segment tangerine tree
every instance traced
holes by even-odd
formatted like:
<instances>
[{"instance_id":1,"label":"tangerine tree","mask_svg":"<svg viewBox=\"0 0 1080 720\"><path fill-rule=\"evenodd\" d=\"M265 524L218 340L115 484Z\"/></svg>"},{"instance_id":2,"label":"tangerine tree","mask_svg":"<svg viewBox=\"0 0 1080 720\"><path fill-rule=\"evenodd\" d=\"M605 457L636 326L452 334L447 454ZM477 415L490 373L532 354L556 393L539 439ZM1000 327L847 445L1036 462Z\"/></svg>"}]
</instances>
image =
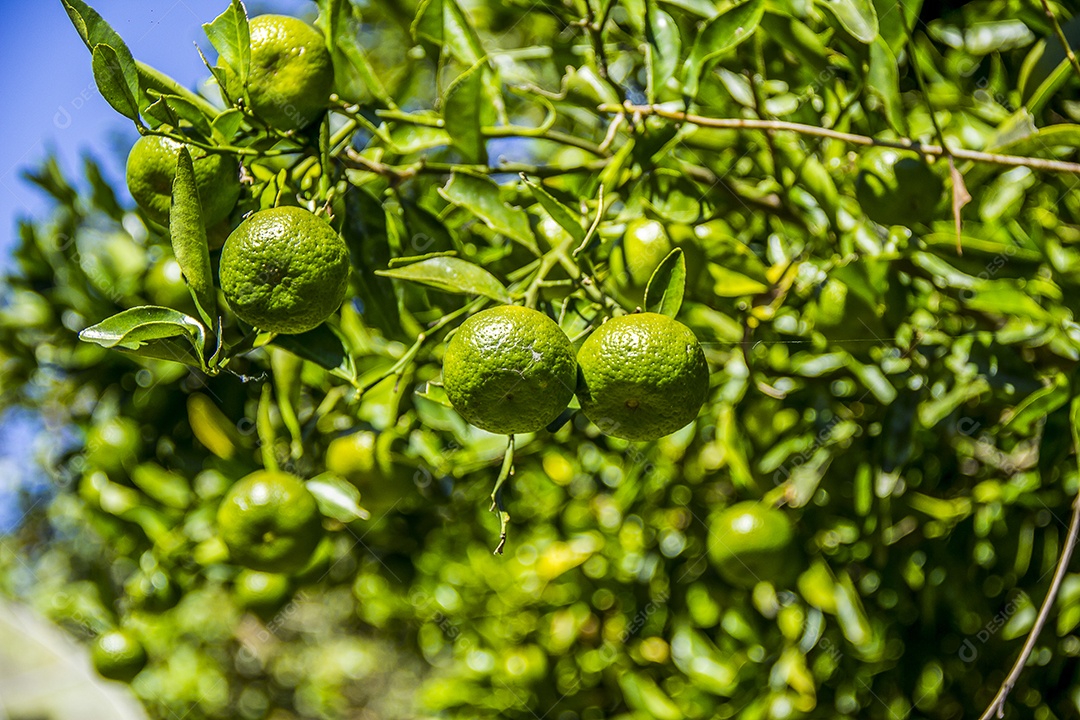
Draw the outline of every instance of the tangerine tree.
<instances>
[{"instance_id":1,"label":"tangerine tree","mask_svg":"<svg viewBox=\"0 0 1080 720\"><path fill-rule=\"evenodd\" d=\"M25 495L26 516L0 542L0 587L86 640L103 676L128 682L153 717L419 717L702 718L1068 716L1076 713L1080 577L1068 565L1077 530L1077 327L1079 86L1080 23L1064 3L979 0L957 5L869 0L580 0L496 3L483 0L320 0L312 17L253 16L236 0L204 26L216 55L197 91L138 61L113 27L82 0L62 0L104 97L133 127L126 202L88 159L84 192L50 160L27 176L55 200L51 218L24 222L0 313L2 406L39 412L57 439L43 460L51 483Z\"/></svg>"}]
</instances>

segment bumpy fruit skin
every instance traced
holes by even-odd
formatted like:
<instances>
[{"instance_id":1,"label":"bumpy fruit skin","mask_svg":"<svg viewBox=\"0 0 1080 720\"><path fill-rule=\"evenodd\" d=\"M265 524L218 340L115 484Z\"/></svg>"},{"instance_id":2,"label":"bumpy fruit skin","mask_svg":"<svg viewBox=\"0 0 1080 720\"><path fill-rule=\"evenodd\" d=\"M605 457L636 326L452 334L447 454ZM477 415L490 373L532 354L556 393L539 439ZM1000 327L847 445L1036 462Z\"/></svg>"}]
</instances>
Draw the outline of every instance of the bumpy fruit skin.
<instances>
[{"instance_id":1,"label":"bumpy fruit skin","mask_svg":"<svg viewBox=\"0 0 1080 720\"><path fill-rule=\"evenodd\" d=\"M893 150L868 152L862 163L856 182L856 197L868 217L877 223L888 226L895 225L910 226L915 223L931 221L935 217L944 197L944 182L924 161L911 157L902 157Z\"/></svg>"},{"instance_id":2,"label":"bumpy fruit skin","mask_svg":"<svg viewBox=\"0 0 1080 720\"><path fill-rule=\"evenodd\" d=\"M103 677L121 682L130 682L146 665L147 657L144 649L140 642L127 631L111 631L98 636L91 649L91 658L97 672Z\"/></svg>"},{"instance_id":3,"label":"bumpy fruit skin","mask_svg":"<svg viewBox=\"0 0 1080 720\"><path fill-rule=\"evenodd\" d=\"M261 330L288 334L303 333L316 327L337 310L345 296L350 269L348 249L343 239L324 221L306 209L295 207L280 207L260 211L247 218L228 238L222 250L220 265L220 286L230 307L239 318Z\"/></svg>"},{"instance_id":4,"label":"bumpy fruit skin","mask_svg":"<svg viewBox=\"0 0 1080 720\"><path fill-rule=\"evenodd\" d=\"M326 109L334 78L333 64L323 36L318 30L296 18L280 15L263 15L250 19L251 58L247 94L250 108L256 116L275 128L285 131L302 129L318 119Z\"/></svg>"},{"instance_id":5,"label":"bumpy fruit skin","mask_svg":"<svg viewBox=\"0 0 1080 720\"><path fill-rule=\"evenodd\" d=\"M168 225L176 163L182 144L171 139L158 136L142 136L134 144L129 154L126 170L126 181L132 196L148 218L161 225ZM189 146L194 168L196 183L202 207L204 224L208 227L215 225L226 219L237 202L241 189L238 163L231 157L221 154L208 154L201 149Z\"/></svg>"},{"instance_id":6,"label":"bumpy fruit skin","mask_svg":"<svg viewBox=\"0 0 1080 720\"><path fill-rule=\"evenodd\" d=\"M736 586L751 587L761 581L779 581L794 573L787 549L794 537L794 529L787 515L777 509L750 500L735 504L718 512L711 518L709 526L708 551L711 559L723 578Z\"/></svg>"},{"instance_id":7,"label":"bumpy fruit skin","mask_svg":"<svg viewBox=\"0 0 1080 720\"><path fill-rule=\"evenodd\" d=\"M301 569L310 559L321 537L321 519L314 498L298 478L281 472L257 471L240 480L229 489L218 509L217 516L220 536L230 550L230 556L236 563L248 568L265 572L286 573Z\"/></svg>"},{"instance_id":8,"label":"bumpy fruit skin","mask_svg":"<svg viewBox=\"0 0 1080 720\"><path fill-rule=\"evenodd\" d=\"M535 432L550 424L567 406L573 396L577 372L573 346L561 328L543 313L520 306L501 306L477 313L463 323L448 345L443 362L443 382L445 390L455 409L471 424L493 433L508 434Z\"/></svg>"},{"instance_id":9,"label":"bumpy fruit skin","mask_svg":"<svg viewBox=\"0 0 1080 720\"><path fill-rule=\"evenodd\" d=\"M701 346L691 330L674 319L655 313L639 313L609 319L587 338L578 353L580 372L577 394L584 414L606 434L633 441L652 440L674 432L691 422L697 415L707 395L709 384L709 369Z\"/></svg>"}]
</instances>

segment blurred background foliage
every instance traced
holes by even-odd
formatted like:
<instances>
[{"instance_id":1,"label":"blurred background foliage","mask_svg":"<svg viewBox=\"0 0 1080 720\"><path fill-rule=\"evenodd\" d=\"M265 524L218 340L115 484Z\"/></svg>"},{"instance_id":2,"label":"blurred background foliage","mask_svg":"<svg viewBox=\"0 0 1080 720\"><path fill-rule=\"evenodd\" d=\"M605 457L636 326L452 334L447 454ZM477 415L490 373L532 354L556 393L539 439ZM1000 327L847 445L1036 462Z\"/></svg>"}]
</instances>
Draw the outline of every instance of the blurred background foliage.
<instances>
[{"instance_id":1,"label":"blurred background foliage","mask_svg":"<svg viewBox=\"0 0 1080 720\"><path fill-rule=\"evenodd\" d=\"M56 202L48 221L26 222L0 309L0 407L34 413L50 434L39 459L50 481L23 489L23 517L0 536L0 588L86 640L120 625L139 636L151 660L132 686L153 717L352 717L739 718L973 716L990 702L1029 629L1060 553L1077 476L1068 418L1080 341L1073 293L1080 282L1080 200L1073 175L959 162L969 193L957 252L947 162L896 166L917 155L786 133L742 132L596 110L600 103L686 102L698 115L780 119L879 137L938 141L931 113L950 147L1069 159L1080 144L1080 87L1041 5L1013 0L935 3L852 0L763 2L755 32L714 57L739 9L722 0L428 1L320 4L322 28L334 27L339 122L357 123L335 210L354 253L354 296L331 323L353 363L348 380L318 362L322 348L275 342L236 360L214 378L173 363L129 356L77 341L77 331L125 308L156 303L195 313L166 236L118 198L90 158L77 183L49 162L26 175ZM701 339L713 370L711 398L696 423L658 442L637 445L606 437L578 415L556 432L521 437L508 505L513 521L506 555L491 555L499 524L487 505L505 440L474 429L424 391L440 376L441 343L412 344L426 326L476 303L474 299L373 275L393 258L447 250L483 266L512 288L532 260L565 232L516 174L520 171L588 220L602 209L597 238L580 260L604 291L629 310L641 302L642 283L670 247L683 247L690 270L683 319ZM214 510L229 484L261 466L267 453L302 478L338 474L357 488L370 520L326 517L331 530L312 565L269 602L246 605L214 530ZM1066 718L1080 711L1080 575L1070 575L1027 671L1009 696L1008 716ZM710 517L733 502L761 499L783 505L796 530L774 576L748 588L726 582L708 560ZM309 194L320 171L269 158L252 165L252 185L233 218L277 199ZM576 339L597 316L576 277L543 289L542 303ZM471 105L446 90L471 67L483 80ZM1050 3L1068 38L1080 41L1074 6ZM493 182L446 171L464 163ZM545 128L528 138L508 127Z\"/></svg>"}]
</instances>

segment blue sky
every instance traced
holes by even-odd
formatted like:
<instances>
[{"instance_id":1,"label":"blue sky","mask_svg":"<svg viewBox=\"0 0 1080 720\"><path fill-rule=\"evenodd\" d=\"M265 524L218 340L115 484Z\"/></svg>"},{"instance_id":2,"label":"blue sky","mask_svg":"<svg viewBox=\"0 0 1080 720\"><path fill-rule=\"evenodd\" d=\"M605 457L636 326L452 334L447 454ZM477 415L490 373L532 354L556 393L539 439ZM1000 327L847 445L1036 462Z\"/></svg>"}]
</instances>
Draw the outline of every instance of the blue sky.
<instances>
[{"instance_id":1,"label":"blue sky","mask_svg":"<svg viewBox=\"0 0 1080 720\"><path fill-rule=\"evenodd\" d=\"M124 149L137 138L133 126L110 109L94 85L88 52L66 16L60 0L4 3L5 22L0 25L0 94L5 100L2 141L0 145L0 269L6 268L19 216L41 217L48 209L41 194L20 179L20 170L37 164L53 149L70 175L81 169L81 156L88 152L102 161L107 177L122 187ZM192 44L197 41L205 48L209 47L200 25L211 20L227 6L228 0L89 0L91 4L125 40L135 57L168 73L188 87L193 87L208 74ZM247 5L250 16L265 12L314 13L314 3L309 0L248 1Z\"/></svg>"}]
</instances>

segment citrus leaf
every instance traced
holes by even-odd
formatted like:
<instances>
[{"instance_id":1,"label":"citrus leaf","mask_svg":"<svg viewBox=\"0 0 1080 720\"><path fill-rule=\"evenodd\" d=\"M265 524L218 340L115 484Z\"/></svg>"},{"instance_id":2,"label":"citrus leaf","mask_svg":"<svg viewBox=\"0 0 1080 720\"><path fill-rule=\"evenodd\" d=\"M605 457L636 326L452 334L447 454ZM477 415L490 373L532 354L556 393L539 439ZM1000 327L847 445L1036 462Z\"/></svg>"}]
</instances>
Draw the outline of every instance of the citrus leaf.
<instances>
[{"instance_id":1,"label":"citrus leaf","mask_svg":"<svg viewBox=\"0 0 1080 720\"><path fill-rule=\"evenodd\" d=\"M445 187L439 190L440 194L451 203L469 210L493 230L521 244L533 252L539 254L526 214L521 208L505 204L501 198L498 185L488 178L460 173L454 173Z\"/></svg>"},{"instance_id":2,"label":"citrus leaf","mask_svg":"<svg viewBox=\"0 0 1080 720\"><path fill-rule=\"evenodd\" d=\"M419 6L410 30L417 40L426 39L448 51L462 63L471 67L486 55L478 35L461 8L454 0L424 0Z\"/></svg>"},{"instance_id":3,"label":"citrus leaf","mask_svg":"<svg viewBox=\"0 0 1080 720\"><path fill-rule=\"evenodd\" d=\"M143 111L146 116L157 120L162 124L178 127L181 121L185 121L191 125L194 132L204 139L209 139L212 134L210 120L197 105L186 98L176 95L162 94L152 90L148 94L156 99Z\"/></svg>"},{"instance_id":4,"label":"citrus leaf","mask_svg":"<svg viewBox=\"0 0 1080 720\"><path fill-rule=\"evenodd\" d=\"M209 40L219 54L218 63L232 71L229 77L230 82L226 92L232 98L242 97L247 84L250 65L250 31L246 9L242 0L231 0L229 7L210 23L206 23L202 26Z\"/></svg>"},{"instance_id":5,"label":"citrus leaf","mask_svg":"<svg viewBox=\"0 0 1080 720\"><path fill-rule=\"evenodd\" d=\"M399 268L376 271L377 275L416 282L450 293L466 295L479 295L507 304L513 299L499 280L485 269L468 261L453 257L440 256L431 258Z\"/></svg>"},{"instance_id":6,"label":"citrus leaf","mask_svg":"<svg viewBox=\"0 0 1080 720\"><path fill-rule=\"evenodd\" d=\"M712 18L705 26L698 36L685 65L685 92L688 97L695 97L701 75L711 63L724 53L729 51L751 36L761 20L764 10L764 0L749 0Z\"/></svg>"},{"instance_id":7,"label":"citrus leaf","mask_svg":"<svg viewBox=\"0 0 1080 720\"><path fill-rule=\"evenodd\" d=\"M662 314L674 318L681 307L685 291L686 277L686 265L684 253L680 248L674 248L652 274L646 288L644 301L647 311Z\"/></svg>"},{"instance_id":8,"label":"citrus leaf","mask_svg":"<svg viewBox=\"0 0 1080 720\"><path fill-rule=\"evenodd\" d=\"M232 141L243 122L243 114L239 109L233 108L229 108L216 116L211 123L211 131L214 139L223 143L228 143Z\"/></svg>"},{"instance_id":9,"label":"citrus leaf","mask_svg":"<svg viewBox=\"0 0 1080 720\"><path fill-rule=\"evenodd\" d=\"M139 108L136 98L138 90L138 82L136 78L133 89L125 76L123 64L119 54L112 46L100 42L92 49L92 66L95 82L102 95L113 109L122 115L134 121L139 122Z\"/></svg>"},{"instance_id":10,"label":"citrus leaf","mask_svg":"<svg viewBox=\"0 0 1080 720\"><path fill-rule=\"evenodd\" d=\"M365 188L354 188L345 194L345 220L341 227L342 235L348 245L352 264L359 278L356 302L362 305L365 325L379 329L387 338L396 337L401 331L400 311L398 297L393 283L388 279L375 276L375 269L386 266L390 258L390 248L386 218L389 211L384 209L378 198Z\"/></svg>"},{"instance_id":11,"label":"citrus leaf","mask_svg":"<svg viewBox=\"0 0 1080 720\"><path fill-rule=\"evenodd\" d=\"M878 35L879 29L877 14L871 0L817 0L818 4L831 12L849 34L857 40L865 44L871 44Z\"/></svg>"},{"instance_id":12,"label":"citrus leaf","mask_svg":"<svg viewBox=\"0 0 1080 720\"><path fill-rule=\"evenodd\" d=\"M869 69L867 79L867 89L880 100L885 110L885 115L893 129L902 135L907 135L907 124L899 87L900 80L897 59L887 42L878 36L869 46Z\"/></svg>"},{"instance_id":13,"label":"citrus leaf","mask_svg":"<svg viewBox=\"0 0 1080 720\"><path fill-rule=\"evenodd\" d=\"M142 356L175 361L205 369L204 352L206 345L206 329L197 319L173 309L155 306L139 306L124 311L78 333L80 340L97 344L103 347L127 351ZM174 342L172 338L183 338L190 344L192 352L184 345Z\"/></svg>"},{"instance_id":14,"label":"citrus leaf","mask_svg":"<svg viewBox=\"0 0 1080 720\"><path fill-rule=\"evenodd\" d=\"M445 128L449 135L451 144L454 148L460 151L465 162L486 165L488 161L485 140L482 130L482 109L487 106L484 100L483 63L477 63L453 81L447 91L443 112Z\"/></svg>"},{"instance_id":15,"label":"citrus leaf","mask_svg":"<svg viewBox=\"0 0 1080 720\"><path fill-rule=\"evenodd\" d=\"M522 176L524 183L534 197L556 222L567 231L578 245L585 240L585 231L577 217L576 213L552 195L538 183L533 182Z\"/></svg>"},{"instance_id":16,"label":"citrus leaf","mask_svg":"<svg viewBox=\"0 0 1080 720\"><path fill-rule=\"evenodd\" d=\"M356 520L366 520L370 518L369 512L359 505L361 494L355 487L342 478L331 473L324 473L305 482L305 486L315 499L321 514L347 524Z\"/></svg>"},{"instance_id":17,"label":"citrus leaf","mask_svg":"<svg viewBox=\"0 0 1080 720\"><path fill-rule=\"evenodd\" d=\"M171 242L174 254L205 322L212 325L212 319L217 314L215 290L201 203L195 178L193 162L187 147L182 146L178 155L172 189L172 197L169 221Z\"/></svg>"},{"instance_id":18,"label":"citrus leaf","mask_svg":"<svg viewBox=\"0 0 1080 720\"><path fill-rule=\"evenodd\" d=\"M116 63L123 76L123 84L128 87L133 97L139 98L139 83L137 66L128 47L119 34L94 10L82 0L61 0L72 23L92 54L98 45L107 45L114 51ZM146 102L141 97L140 107ZM95 81L98 74L95 70Z\"/></svg>"},{"instance_id":19,"label":"citrus leaf","mask_svg":"<svg viewBox=\"0 0 1080 720\"><path fill-rule=\"evenodd\" d=\"M341 339L335 331L328 325L324 323L311 330L300 334L284 335L277 335L274 339L272 344L329 370L333 370L343 366L347 358L347 352Z\"/></svg>"},{"instance_id":20,"label":"citrus leaf","mask_svg":"<svg viewBox=\"0 0 1080 720\"><path fill-rule=\"evenodd\" d=\"M647 14L646 37L649 43L648 85L650 102L654 101L657 93L676 72L681 51L681 38L678 26L670 15L657 7L656 3L647 3Z\"/></svg>"}]
</instances>

